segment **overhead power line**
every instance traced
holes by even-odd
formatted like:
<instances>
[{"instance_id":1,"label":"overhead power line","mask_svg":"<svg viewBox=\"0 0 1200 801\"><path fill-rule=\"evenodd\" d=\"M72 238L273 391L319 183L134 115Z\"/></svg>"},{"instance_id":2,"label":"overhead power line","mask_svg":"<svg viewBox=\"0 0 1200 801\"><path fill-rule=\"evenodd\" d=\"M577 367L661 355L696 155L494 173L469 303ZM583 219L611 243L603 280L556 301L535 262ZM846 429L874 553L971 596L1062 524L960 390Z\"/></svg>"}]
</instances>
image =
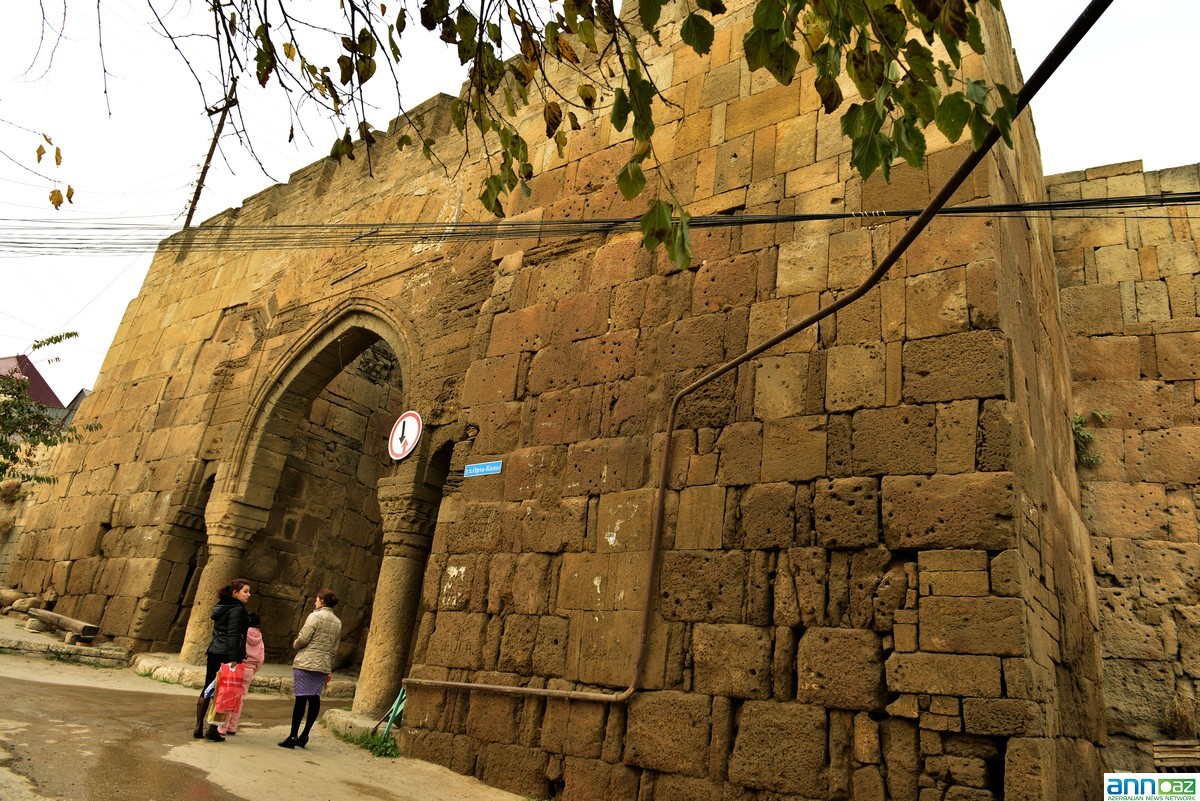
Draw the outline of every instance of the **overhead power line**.
<instances>
[{"instance_id":1,"label":"overhead power line","mask_svg":"<svg viewBox=\"0 0 1200 801\"><path fill-rule=\"evenodd\" d=\"M73 222L0 218L0 256L136 254L155 251L224 252L319 249L367 245L569 237L640 230L639 218L469 222L381 222L253 225L241 223L195 227L182 232L170 226L112 222L81 225ZM973 204L941 208L940 216L1067 216L1064 212L1077 211L1093 217L1096 213L1200 205L1200 191L1094 199L1076 199L994 204ZM849 219L897 219L918 216L922 209L893 209L864 212L834 212L811 214L724 214L693 217L690 222L691 228L736 227Z\"/></svg>"}]
</instances>

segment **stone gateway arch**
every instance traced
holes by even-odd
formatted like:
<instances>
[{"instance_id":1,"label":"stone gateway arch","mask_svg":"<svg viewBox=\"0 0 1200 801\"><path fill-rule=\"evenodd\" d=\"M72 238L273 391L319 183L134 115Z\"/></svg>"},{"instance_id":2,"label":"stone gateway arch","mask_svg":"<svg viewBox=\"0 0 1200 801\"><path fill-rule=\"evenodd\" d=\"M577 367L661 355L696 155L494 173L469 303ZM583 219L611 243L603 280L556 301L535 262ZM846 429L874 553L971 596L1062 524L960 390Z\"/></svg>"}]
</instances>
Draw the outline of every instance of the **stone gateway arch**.
<instances>
[{"instance_id":1,"label":"stone gateway arch","mask_svg":"<svg viewBox=\"0 0 1200 801\"><path fill-rule=\"evenodd\" d=\"M862 300L723 377L684 402L672 443L662 561L649 584L651 520L670 398L693 380L854 289L909 225L879 212L923 206L967 153L931 136L925 168L894 167L891 184L855 177L837 116L826 116L807 76L783 87L745 69L739 43L753 4L734 4L705 58L668 36L648 50L653 78L675 104L662 109L654 153L691 213L734 223L693 230L694 269L679 271L631 230L570 227L642 214L615 185L631 141L591 111L560 153L552 141L533 147L531 191L508 200L509 227L493 226L475 198L486 166L474 152L454 175L382 135L369 160L321 161L161 246L78 418L104 427L53 455L57 484L40 491L16 525L7 582L28 592L58 594L58 612L92 621L124 646L201 655L213 592L236 574L252 579L272 659L281 659L315 589L328 584L344 598L340 664L360 672L354 712L378 716L408 679L402 750L524 795L570 799L829 799L966 801L1098 798L1103 768L1153 770L1153 742L1180 737L1196 701L1200 550L1196 519L1197 219L1187 207L1144 218L1101 210L1046 216L982 214L939 217ZM993 151L952 200L954 206L1200 191L1196 167L1144 174L1137 163L1045 178L1030 120L1014 125L1015 148ZM1002 16L980 3L988 56L967 59L969 72L1020 86ZM385 449L391 424L408 408L420 412L426 430L415 453L397 463ZM416 109L444 155L458 153L445 97ZM1077 468L1072 421L1094 433L1099 466ZM532 144L545 123L537 106L516 121ZM811 215L742 226L740 215ZM466 475L479 462L501 462L499 474Z\"/></svg>"}]
</instances>

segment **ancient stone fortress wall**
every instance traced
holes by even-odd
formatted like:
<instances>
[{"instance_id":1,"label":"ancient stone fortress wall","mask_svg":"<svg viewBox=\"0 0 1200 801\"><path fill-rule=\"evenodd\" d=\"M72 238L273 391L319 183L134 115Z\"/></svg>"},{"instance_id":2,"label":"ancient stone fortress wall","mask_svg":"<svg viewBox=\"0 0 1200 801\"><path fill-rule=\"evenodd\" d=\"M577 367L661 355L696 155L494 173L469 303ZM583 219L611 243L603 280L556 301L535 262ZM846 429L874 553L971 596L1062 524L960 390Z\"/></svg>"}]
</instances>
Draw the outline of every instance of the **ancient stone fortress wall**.
<instances>
[{"instance_id":1,"label":"ancient stone fortress wall","mask_svg":"<svg viewBox=\"0 0 1200 801\"><path fill-rule=\"evenodd\" d=\"M138 648L167 643L198 659L206 642L208 601L226 580L249 574L278 619L326 582L350 599L341 615L355 623L343 657L362 669L354 710L376 715L390 704L402 678L615 693L632 681L644 603L651 602L646 674L628 702L579 701L414 684L401 733L405 751L524 794L579 799L1077 799L1099 795L1102 714L1098 617L1070 445L1070 377L1047 221L966 216L940 218L863 300L712 384L683 403L670 469L665 552L652 596L647 581L651 519L667 406L679 388L855 287L907 229L908 222L868 218L694 229L694 270L678 271L631 233L405 244L361 238L282 251L197 248L180 235L161 249L81 413L105 425L85 446L63 448L54 467L61 478L26 518L9 579L31 592L58 587L66 613L102 620L103 630ZM660 110L654 152L692 214L867 212L923 205L966 155L932 135L926 169L897 168L891 185L854 178L837 117L823 115L807 74L785 88L742 64L740 43L752 9L744 5L721 17L710 56L697 58L668 26L648 70L674 104ZM238 234L280 224L485 221L475 197L483 166L474 160L451 179L412 151L396 151L394 130L367 160L317 163L207 224ZM628 136L609 130L603 110L585 114L563 153L541 139L542 110L532 107L520 119L538 175L508 209L515 222L639 216L645 200L623 201L613 177L630 152ZM1044 197L1031 123L1020 122L1015 150L991 156L952 201L956 204ZM428 427L420 452L390 467L369 442L401 407L420 411ZM983 4L990 55L968 60L971 72L1017 83L1003 23ZM466 478L466 465L497 459L498 474ZM433 125L447 115L437 98L420 111Z\"/></svg>"},{"instance_id":2,"label":"ancient stone fortress wall","mask_svg":"<svg viewBox=\"0 0 1200 801\"><path fill-rule=\"evenodd\" d=\"M1084 515L1090 532L1100 604L1110 753L1129 769L1149 769L1151 741L1195 737L1196 685L1200 675L1200 554L1195 495L1200 479L1200 441L1196 393L1200 370L1200 318L1197 314L1197 243L1200 239L1200 214L1186 208L1142 210L1135 215L1099 212L1053 220L1054 246L1061 288L1062 317L1069 336L1076 413L1084 417L1095 438L1092 450L1100 462L1080 469ZM1054 176L1046 180L1051 198L1101 198L1200 190L1200 174L1196 165L1143 174L1140 161Z\"/></svg>"}]
</instances>

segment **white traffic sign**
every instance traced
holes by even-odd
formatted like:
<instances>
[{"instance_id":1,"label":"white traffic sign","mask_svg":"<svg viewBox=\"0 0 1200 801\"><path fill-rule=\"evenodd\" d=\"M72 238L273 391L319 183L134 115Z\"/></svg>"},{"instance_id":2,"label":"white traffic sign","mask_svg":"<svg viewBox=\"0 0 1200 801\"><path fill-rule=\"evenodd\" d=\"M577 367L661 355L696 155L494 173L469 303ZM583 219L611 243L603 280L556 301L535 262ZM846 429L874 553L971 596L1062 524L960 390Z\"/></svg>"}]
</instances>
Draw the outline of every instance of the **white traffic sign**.
<instances>
[{"instance_id":1,"label":"white traffic sign","mask_svg":"<svg viewBox=\"0 0 1200 801\"><path fill-rule=\"evenodd\" d=\"M398 419L394 425L389 438L388 447L390 456L395 460L401 460L410 454L414 449L421 435L423 426L420 415L414 411L406 411Z\"/></svg>"}]
</instances>

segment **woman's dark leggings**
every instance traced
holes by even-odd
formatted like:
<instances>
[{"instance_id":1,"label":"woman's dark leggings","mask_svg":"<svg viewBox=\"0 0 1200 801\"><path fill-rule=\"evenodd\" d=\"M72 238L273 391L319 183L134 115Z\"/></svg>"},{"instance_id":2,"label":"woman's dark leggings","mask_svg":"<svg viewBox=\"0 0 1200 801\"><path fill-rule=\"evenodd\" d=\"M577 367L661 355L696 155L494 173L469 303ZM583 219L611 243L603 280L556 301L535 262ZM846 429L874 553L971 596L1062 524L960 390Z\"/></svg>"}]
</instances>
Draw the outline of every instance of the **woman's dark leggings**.
<instances>
[{"instance_id":1,"label":"woman's dark leggings","mask_svg":"<svg viewBox=\"0 0 1200 801\"><path fill-rule=\"evenodd\" d=\"M317 695L309 695L307 696L296 696L292 717L290 734L293 739L298 736L301 720L306 722L301 736L307 738L319 714L321 697ZM307 707L307 717L304 716Z\"/></svg>"},{"instance_id":2,"label":"woman's dark leggings","mask_svg":"<svg viewBox=\"0 0 1200 801\"><path fill-rule=\"evenodd\" d=\"M219 671L221 664L229 661L228 656L221 654L208 653L206 660L206 670L204 682L201 688L201 696L203 696L204 689L208 687L216 676Z\"/></svg>"}]
</instances>

